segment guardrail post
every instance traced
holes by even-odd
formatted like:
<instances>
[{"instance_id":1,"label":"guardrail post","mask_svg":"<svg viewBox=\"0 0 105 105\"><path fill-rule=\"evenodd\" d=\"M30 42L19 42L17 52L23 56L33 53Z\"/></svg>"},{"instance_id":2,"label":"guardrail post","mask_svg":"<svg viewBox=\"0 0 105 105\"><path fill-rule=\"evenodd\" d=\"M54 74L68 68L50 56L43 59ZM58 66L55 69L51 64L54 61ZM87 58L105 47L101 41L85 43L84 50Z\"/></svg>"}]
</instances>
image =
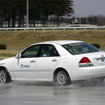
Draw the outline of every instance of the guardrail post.
<instances>
[{"instance_id":1,"label":"guardrail post","mask_svg":"<svg viewBox=\"0 0 105 105\"><path fill-rule=\"evenodd\" d=\"M42 29L45 30L45 28Z\"/></svg>"},{"instance_id":2,"label":"guardrail post","mask_svg":"<svg viewBox=\"0 0 105 105\"><path fill-rule=\"evenodd\" d=\"M95 30L97 30L97 27L95 27Z\"/></svg>"}]
</instances>

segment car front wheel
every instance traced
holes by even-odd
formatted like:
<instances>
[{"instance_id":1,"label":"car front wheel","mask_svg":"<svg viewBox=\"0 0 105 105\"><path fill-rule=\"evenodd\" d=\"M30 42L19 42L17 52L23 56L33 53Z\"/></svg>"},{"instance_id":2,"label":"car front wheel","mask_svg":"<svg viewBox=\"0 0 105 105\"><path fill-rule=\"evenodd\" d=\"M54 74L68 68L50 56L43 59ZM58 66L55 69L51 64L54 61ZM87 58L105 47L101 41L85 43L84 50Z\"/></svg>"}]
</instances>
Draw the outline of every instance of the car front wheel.
<instances>
[{"instance_id":1,"label":"car front wheel","mask_svg":"<svg viewBox=\"0 0 105 105\"><path fill-rule=\"evenodd\" d=\"M71 81L69 76L67 72L63 70L61 70L57 72L56 73L54 77L54 81L55 85L64 86L70 85Z\"/></svg>"},{"instance_id":2,"label":"car front wheel","mask_svg":"<svg viewBox=\"0 0 105 105\"><path fill-rule=\"evenodd\" d=\"M5 70L1 70L0 73L0 82L2 83L6 83L7 81L8 74L7 73Z\"/></svg>"}]
</instances>

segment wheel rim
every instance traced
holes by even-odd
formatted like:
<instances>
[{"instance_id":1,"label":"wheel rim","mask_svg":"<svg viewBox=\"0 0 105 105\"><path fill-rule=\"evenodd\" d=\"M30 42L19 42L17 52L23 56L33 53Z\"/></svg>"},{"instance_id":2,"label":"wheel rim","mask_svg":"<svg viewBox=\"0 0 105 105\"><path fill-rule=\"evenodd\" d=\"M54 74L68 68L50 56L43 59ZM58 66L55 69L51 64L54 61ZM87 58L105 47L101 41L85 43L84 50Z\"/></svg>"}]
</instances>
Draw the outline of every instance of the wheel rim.
<instances>
[{"instance_id":1,"label":"wheel rim","mask_svg":"<svg viewBox=\"0 0 105 105\"><path fill-rule=\"evenodd\" d=\"M0 72L0 82L5 83L7 79L7 76L4 70L3 70L1 71Z\"/></svg>"},{"instance_id":2,"label":"wheel rim","mask_svg":"<svg viewBox=\"0 0 105 105\"><path fill-rule=\"evenodd\" d=\"M64 71L60 71L57 75L57 82L61 85L65 85L67 81L67 76L65 72Z\"/></svg>"}]
</instances>

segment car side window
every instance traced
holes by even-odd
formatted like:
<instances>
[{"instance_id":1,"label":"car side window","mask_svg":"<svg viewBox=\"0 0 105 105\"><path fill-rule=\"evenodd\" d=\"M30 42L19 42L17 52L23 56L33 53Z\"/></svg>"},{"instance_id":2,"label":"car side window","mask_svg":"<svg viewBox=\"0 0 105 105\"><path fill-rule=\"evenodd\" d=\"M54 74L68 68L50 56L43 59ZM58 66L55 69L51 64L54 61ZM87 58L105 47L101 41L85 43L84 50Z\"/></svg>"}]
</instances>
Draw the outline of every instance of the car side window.
<instances>
[{"instance_id":1,"label":"car side window","mask_svg":"<svg viewBox=\"0 0 105 105\"><path fill-rule=\"evenodd\" d=\"M37 57L38 52L40 47L40 45L36 45L32 46L23 51L21 55L21 58L28 58Z\"/></svg>"},{"instance_id":2,"label":"car side window","mask_svg":"<svg viewBox=\"0 0 105 105\"><path fill-rule=\"evenodd\" d=\"M46 45L48 44L44 45L43 44L42 49L40 53L40 57L50 57L59 56L59 55L57 51L53 45L48 45L50 44Z\"/></svg>"}]
</instances>

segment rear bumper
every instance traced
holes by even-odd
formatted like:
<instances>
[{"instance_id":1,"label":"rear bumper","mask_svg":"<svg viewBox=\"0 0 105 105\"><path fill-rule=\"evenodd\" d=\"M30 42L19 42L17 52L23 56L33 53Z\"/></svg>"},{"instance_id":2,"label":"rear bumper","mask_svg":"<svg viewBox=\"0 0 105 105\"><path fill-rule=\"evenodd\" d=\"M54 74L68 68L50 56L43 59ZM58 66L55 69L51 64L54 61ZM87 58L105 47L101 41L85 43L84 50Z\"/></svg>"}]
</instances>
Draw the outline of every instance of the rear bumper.
<instances>
[{"instance_id":1,"label":"rear bumper","mask_svg":"<svg viewBox=\"0 0 105 105\"><path fill-rule=\"evenodd\" d=\"M93 67L95 66L91 67L78 68L78 70L75 70L79 72L76 73L75 71L75 74L73 72L73 76L71 78L72 81L79 80L83 80L97 77L101 77L105 76L105 66L104 66Z\"/></svg>"}]
</instances>

